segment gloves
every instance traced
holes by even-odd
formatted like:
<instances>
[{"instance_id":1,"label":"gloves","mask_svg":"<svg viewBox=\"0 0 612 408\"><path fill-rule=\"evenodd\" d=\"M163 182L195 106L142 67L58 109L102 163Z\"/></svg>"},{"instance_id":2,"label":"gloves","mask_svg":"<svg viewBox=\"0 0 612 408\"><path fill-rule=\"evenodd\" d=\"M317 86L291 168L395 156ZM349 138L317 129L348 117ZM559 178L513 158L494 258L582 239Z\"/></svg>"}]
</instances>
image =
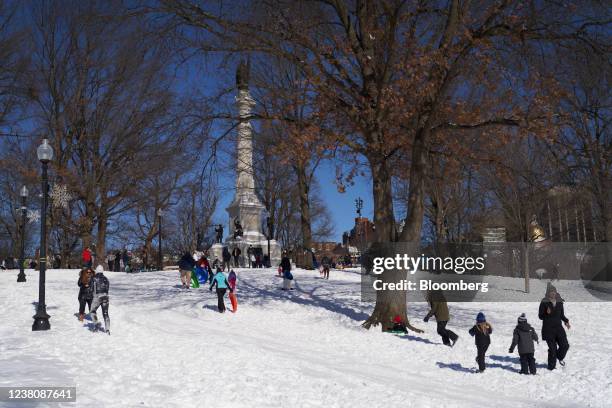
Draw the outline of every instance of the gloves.
<instances>
[{"instance_id":1,"label":"gloves","mask_svg":"<svg viewBox=\"0 0 612 408\"><path fill-rule=\"evenodd\" d=\"M429 316L425 316L423 319L424 322L428 322L429 318Z\"/></svg>"}]
</instances>

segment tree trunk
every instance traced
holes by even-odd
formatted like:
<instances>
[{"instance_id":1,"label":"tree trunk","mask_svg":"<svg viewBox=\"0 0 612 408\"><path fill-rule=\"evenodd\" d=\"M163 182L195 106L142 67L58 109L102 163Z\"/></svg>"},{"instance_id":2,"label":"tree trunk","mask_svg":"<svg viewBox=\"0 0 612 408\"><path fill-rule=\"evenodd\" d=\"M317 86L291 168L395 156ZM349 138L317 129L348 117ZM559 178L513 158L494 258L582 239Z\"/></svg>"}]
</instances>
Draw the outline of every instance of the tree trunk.
<instances>
[{"instance_id":1,"label":"tree trunk","mask_svg":"<svg viewBox=\"0 0 612 408\"><path fill-rule=\"evenodd\" d=\"M420 243L422 228L425 208L424 205L424 199L425 193L424 189L427 163L426 160L427 156L426 141L426 131L422 129L415 135L412 151L412 160L410 172L410 179L408 203L408 208L405 220L405 224L400 237L400 241L405 242L411 242Z\"/></svg>"},{"instance_id":2,"label":"tree trunk","mask_svg":"<svg viewBox=\"0 0 612 408\"><path fill-rule=\"evenodd\" d=\"M386 157L369 157L373 183L374 213L374 222L376 229L376 241L381 244L381 249L389 245L394 241L395 229L395 223L393 210L392 181ZM375 308L370 317L363 323L363 327L368 329L372 326L376 326L380 324L383 331L389 330L393 325L393 317L399 315L409 329L418 332L423 331L410 325L407 318L406 297L406 291L377 291ZM378 276L384 282L398 282L406 277L406 271L389 270Z\"/></svg>"},{"instance_id":3,"label":"tree trunk","mask_svg":"<svg viewBox=\"0 0 612 408\"><path fill-rule=\"evenodd\" d=\"M393 208L392 179L388 166L387 158L383 156L377 155L368 157L370 165L372 177L373 187L374 215L374 223L376 230L376 242L391 242L395 241L395 221Z\"/></svg>"},{"instance_id":4,"label":"tree trunk","mask_svg":"<svg viewBox=\"0 0 612 408\"><path fill-rule=\"evenodd\" d=\"M106 254L106 234L108 225L106 213L98 218L97 232L96 257L94 267L105 262Z\"/></svg>"},{"instance_id":5,"label":"tree trunk","mask_svg":"<svg viewBox=\"0 0 612 408\"><path fill-rule=\"evenodd\" d=\"M309 197L309 187L308 178L306 174L306 168L303 164L299 164L293 167L297 175L298 186L300 205L300 213L302 240L302 245L306 253L305 259L303 261L302 267L306 269L313 269L312 254L312 238L311 221Z\"/></svg>"}]
</instances>

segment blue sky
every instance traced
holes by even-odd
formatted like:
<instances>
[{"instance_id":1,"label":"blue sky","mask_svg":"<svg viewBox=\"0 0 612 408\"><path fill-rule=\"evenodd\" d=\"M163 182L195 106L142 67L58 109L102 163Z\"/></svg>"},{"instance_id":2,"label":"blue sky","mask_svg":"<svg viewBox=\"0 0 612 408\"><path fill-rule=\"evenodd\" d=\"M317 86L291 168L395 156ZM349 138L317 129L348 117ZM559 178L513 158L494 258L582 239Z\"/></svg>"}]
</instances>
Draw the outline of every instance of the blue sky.
<instances>
[{"instance_id":1,"label":"blue sky","mask_svg":"<svg viewBox=\"0 0 612 408\"><path fill-rule=\"evenodd\" d=\"M373 214L371 181L369 177L363 176L357 176L354 180L354 185L347 187L345 193L339 193L334 182L336 172L334 162L322 162L315 173L319 184L322 198L325 202L334 220L334 234L330 239L341 242L343 232L352 229L356 215L354 200L358 197L362 197L364 203L362 215L371 219ZM219 56L210 55L204 58L194 57L181 66L177 74L180 78L179 90L185 92L196 89L204 95L213 95L220 89L227 89L232 87L235 79L235 69L239 61L228 62L224 65L219 63ZM227 225L228 219L226 208L233 199L234 190L227 187L234 186L235 172L231 174L219 175L219 182L224 188L220 189L221 197L214 217L215 221ZM221 111L232 105L235 92L225 96L221 105L215 107L216 111ZM226 124L220 122L213 126L212 132L216 138L226 130Z\"/></svg>"}]
</instances>

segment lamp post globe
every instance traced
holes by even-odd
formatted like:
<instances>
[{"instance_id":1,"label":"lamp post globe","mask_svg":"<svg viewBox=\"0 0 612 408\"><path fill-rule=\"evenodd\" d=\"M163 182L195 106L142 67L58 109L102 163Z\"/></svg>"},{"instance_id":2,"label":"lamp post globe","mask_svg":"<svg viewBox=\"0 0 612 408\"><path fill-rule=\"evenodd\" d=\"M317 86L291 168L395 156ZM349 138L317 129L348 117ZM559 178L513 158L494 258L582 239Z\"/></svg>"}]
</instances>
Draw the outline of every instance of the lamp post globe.
<instances>
[{"instance_id":1,"label":"lamp post globe","mask_svg":"<svg viewBox=\"0 0 612 408\"><path fill-rule=\"evenodd\" d=\"M19 269L19 273L17 278L17 282L26 282L26 277L24 269L25 255L24 257L25 234L26 215L27 213L26 201L29 193L27 188L25 185L20 189L21 205L20 209L21 213L21 221L19 237L20 237L20 246Z\"/></svg>"},{"instance_id":2,"label":"lamp post globe","mask_svg":"<svg viewBox=\"0 0 612 408\"><path fill-rule=\"evenodd\" d=\"M48 164L53 158L53 149L49 144L47 139L43 139L42 143L37 149L37 156L42 165L41 189L42 191L41 214L40 254L39 265L40 278L39 279L39 298L37 306L36 313L33 317L34 321L32 327L32 331L41 331L50 329L49 316L46 311L45 295L46 267L47 258L46 253L46 215L48 203Z\"/></svg>"}]
</instances>

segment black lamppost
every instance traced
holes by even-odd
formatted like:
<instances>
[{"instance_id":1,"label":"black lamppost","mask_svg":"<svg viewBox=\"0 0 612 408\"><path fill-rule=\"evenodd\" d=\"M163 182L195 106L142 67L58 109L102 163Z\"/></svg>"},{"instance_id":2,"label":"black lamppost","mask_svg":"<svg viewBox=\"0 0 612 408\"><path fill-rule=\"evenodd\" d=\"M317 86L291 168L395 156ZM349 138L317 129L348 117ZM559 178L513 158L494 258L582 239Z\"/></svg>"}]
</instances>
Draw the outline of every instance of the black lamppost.
<instances>
[{"instance_id":1,"label":"black lamppost","mask_svg":"<svg viewBox=\"0 0 612 408\"><path fill-rule=\"evenodd\" d=\"M357 197L359 198L355 199L355 203L358 217L361 217L361 211L363 207L363 201L361 197Z\"/></svg>"},{"instance_id":2,"label":"black lamppost","mask_svg":"<svg viewBox=\"0 0 612 408\"><path fill-rule=\"evenodd\" d=\"M46 216L48 200L48 174L47 176L48 163L53 159L53 149L49 144L47 139L43 139L42 144L38 147L37 152L38 159L42 164L42 185L41 227L40 246L40 257L39 262L40 266L39 291L39 297L36 314L33 316L34 320L32 327L32 331L50 330L49 316L46 311L45 294L45 286L46 264L47 260L46 253Z\"/></svg>"},{"instance_id":3,"label":"black lamppost","mask_svg":"<svg viewBox=\"0 0 612 408\"><path fill-rule=\"evenodd\" d=\"M268 215L266 218L266 222L268 231L267 236L267 245L268 263L267 267L271 267L272 263L270 251L270 241L272 233L273 222L271 217Z\"/></svg>"},{"instance_id":4,"label":"black lamppost","mask_svg":"<svg viewBox=\"0 0 612 408\"><path fill-rule=\"evenodd\" d=\"M160 271L163 270L162 244L162 216L163 212L161 208L160 207L157 211L158 221L158 267Z\"/></svg>"},{"instance_id":5,"label":"black lamppost","mask_svg":"<svg viewBox=\"0 0 612 408\"><path fill-rule=\"evenodd\" d=\"M20 191L21 201L21 205L20 209L21 213L20 238L20 247L19 270L20 270L17 278L17 282L26 282L26 276L24 270L24 263L25 261L24 256L25 234L26 214L27 212L26 201L28 194L28 189L24 185Z\"/></svg>"}]
</instances>

